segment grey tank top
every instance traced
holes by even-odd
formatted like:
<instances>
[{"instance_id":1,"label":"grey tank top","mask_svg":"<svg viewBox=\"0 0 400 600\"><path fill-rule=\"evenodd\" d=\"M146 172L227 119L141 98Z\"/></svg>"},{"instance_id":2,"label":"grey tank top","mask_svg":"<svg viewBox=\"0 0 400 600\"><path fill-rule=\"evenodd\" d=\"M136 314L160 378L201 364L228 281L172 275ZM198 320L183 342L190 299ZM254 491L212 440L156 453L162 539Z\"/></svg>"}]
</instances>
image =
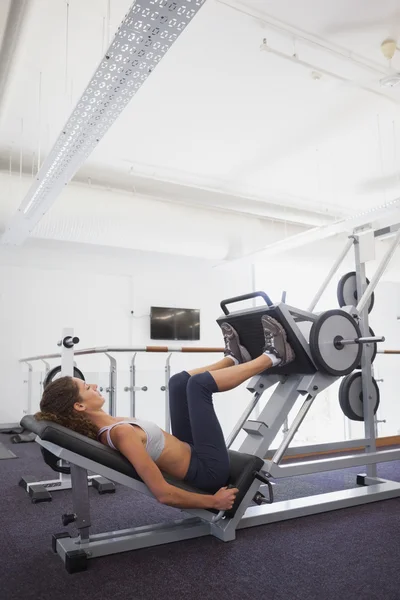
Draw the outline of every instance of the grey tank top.
<instances>
[{"instance_id":1,"label":"grey tank top","mask_svg":"<svg viewBox=\"0 0 400 600\"><path fill-rule=\"evenodd\" d=\"M165 445L165 438L163 432L159 426L152 422L138 419L132 419L125 421L120 421L109 426L104 427L100 429L97 435L98 439L100 438L101 434L107 431L107 442L109 446L115 450L116 449L111 439L110 431L117 426L125 423L139 426L146 434L147 438L146 446L146 450L152 459L155 461L160 457Z\"/></svg>"}]
</instances>

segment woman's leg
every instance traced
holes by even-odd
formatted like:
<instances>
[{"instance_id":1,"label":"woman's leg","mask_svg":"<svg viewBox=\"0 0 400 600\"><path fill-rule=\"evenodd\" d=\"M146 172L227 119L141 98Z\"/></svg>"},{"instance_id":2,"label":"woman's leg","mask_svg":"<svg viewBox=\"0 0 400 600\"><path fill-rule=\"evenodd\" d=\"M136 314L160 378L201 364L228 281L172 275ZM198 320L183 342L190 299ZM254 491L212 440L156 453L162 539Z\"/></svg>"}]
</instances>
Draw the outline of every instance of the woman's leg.
<instances>
[{"instance_id":1,"label":"woman's leg","mask_svg":"<svg viewBox=\"0 0 400 600\"><path fill-rule=\"evenodd\" d=\"M169 407L170 413L171 431L173 435L182 441L187 443L193 445L193 441L190 418L188 409L186 389L190 376L187 372L184 371L174 375L169 379Z\"/></svg>"},{"instance_id":2,"label":"woman's leg","mask_svg":"<svg viewBox=\"0 0 400 600\"><path fill-rule=\"evenodd\" d=\"M207 371L209 372L227 368L234 365L234 361L231 357L225 356L223 359L211 365L194 369L189 371L187 371L190 376L202 373Z\"/></svg>"},{"instance_id":3,"label":"woman's leg","mask_svg":"<svg viewBox=\"0 0 400 600\"><path fill-rule=\"evenodd\" d=\"M213 393L218 391L217 385L210 372L204 372L190 377L187 384L187 403L193 441L193 446L191 462L185 480L202 490L214 493L227 483L229 475L229 457L222 430L213 406Z\"/></svg>"},{"instance_id":4,"label":"woman's leg","mask_svg":"<svg viewBox=\"0 0 400 600\"><path fill-rule=\"evenodd\" d=\"M220 370L251 360L251 356L245 347L240 344L239 335L233 327L227 323L223 323L221 327L225 345L224 358L220 361L210 366L200 368L189 371L190 376L202 373Z\"/></svg>"},{"instance_id":5,"label":"woman's leg","mask_svg":"<svg viewBox=\"0 0 400 600\"><path fill-rule=\"evenodd\" d=\"M251 377L268 369L277 364L286 364L294 359L294 353L287 341L286 333L283 327L275 320L263 315L262 320L265 336L264 354L254 360L212 372L205 372L191 376L187 381L187 403L193 442L192 458L187 476L187 480L203 490L215 492L218 488L226 484L229 476L229 457L222 430L213 406L213 393L233 389Z\"/></svg>"},{"instance_id":6,"label":"woman's leg","mask_svg":"<svg viewBox=\"0 0 400 600\"><path fill-rule=\"evenodd\" d=\"M172 376L169 381L169 402L171 425L171 430L173 435L182 441L193 444L192 434L188 409L187 400L187 394L186 389L189 378L193 375L228 368L234 364L231 358L225 357L220 361L208 366L199 368L188 372L184 371Z\"/></svg>"},{"instance_id":7,"label":"woman's leg","mask_svg":"<svg viewBox=\"0 0 400 600\"><path fill-rule=\"evenodd\" d=\"M211 375L215 381L217 386L217 391L222 392L230 390L238 386L248 379L272 367L273 363L270 357L264 354L259 357L249 362L237 365L227 369L223 369L212 373Z\"/></svg>"},{"instance_id":8,"label":"woman's leg","mask_svg":"<svg viewBox=\"0 0 400 600\"><path fill-rule=\"evenodd\" d=\"M214 409L213 400L214 393L233 389L249 378L271 367L273 363L269 356L263 355L247 363L212 372L205 372L188 377L186 389L188 413L192 435L193 453L186 480L201 489L214 493L228 482L229 474L229 456L220 424Z\"/></svg>"}]
</instances>

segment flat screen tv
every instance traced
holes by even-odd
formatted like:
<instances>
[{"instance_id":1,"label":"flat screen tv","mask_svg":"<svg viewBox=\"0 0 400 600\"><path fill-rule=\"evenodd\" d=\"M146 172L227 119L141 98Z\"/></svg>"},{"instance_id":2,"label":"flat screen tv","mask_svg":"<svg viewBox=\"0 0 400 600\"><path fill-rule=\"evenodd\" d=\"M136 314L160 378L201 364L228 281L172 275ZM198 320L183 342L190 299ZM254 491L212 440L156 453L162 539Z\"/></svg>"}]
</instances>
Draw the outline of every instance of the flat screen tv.
<instances>
[{"instance_id":1,"label":"flat screen tv","mask_svg":"<svg viewBox=\"0 0 400 600\"><path fill-rule=\"evenodd\" d=\"M150 316L150 327L151 331L150 336L152 340L200 340L200 310L196 309L175 308L161 307L151 307Z\"/></svg>"}]
</instances>

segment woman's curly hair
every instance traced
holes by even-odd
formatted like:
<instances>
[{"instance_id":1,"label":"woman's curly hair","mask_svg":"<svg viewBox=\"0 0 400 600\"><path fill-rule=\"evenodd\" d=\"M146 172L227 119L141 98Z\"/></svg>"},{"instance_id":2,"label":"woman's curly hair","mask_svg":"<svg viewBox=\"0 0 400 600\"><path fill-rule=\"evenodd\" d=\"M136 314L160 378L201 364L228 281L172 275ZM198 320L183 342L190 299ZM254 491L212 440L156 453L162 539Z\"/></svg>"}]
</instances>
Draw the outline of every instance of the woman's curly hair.
<instances>
[{"instance_id":1,"label":"woman's curly hair","mask_svg":"<svg viewBox=\"0 0 400 600\"><path fill-rule=\"evenodd\" d=\"M71 377L61 377L46 386L44 390L40 404L40 411L33 416L38 420L44 420L51 421L70 429L78 433L93 439L97 439L98 427L88 419L84 413L79 412L74 409L74 404L81 401L78 387Z\"/></svg>"}]
</instances>

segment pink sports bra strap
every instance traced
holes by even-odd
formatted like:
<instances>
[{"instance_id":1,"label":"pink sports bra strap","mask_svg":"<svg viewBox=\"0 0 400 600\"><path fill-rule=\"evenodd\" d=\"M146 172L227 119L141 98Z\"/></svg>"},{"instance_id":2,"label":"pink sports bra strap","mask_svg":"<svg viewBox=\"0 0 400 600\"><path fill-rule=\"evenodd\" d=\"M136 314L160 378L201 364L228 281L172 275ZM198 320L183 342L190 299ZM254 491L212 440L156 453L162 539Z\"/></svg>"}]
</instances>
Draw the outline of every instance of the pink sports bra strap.
<instances>
[{"instance_id":1,"label":"pink sports bra strap","mask_svg":"<svg viewBox=\"0 0 400 600\"><path fill-rule=\"evenodd\" d=\"M121 424L129 424L133 425L137 422L133 421L121 421L108 426L102 427L99 431L97 435L98 439L100 438L101 434L107 431L107 442L110 447L115 450L117 450L112 441L110 433L113 428Z\"/></svg>"}]
</instances>

